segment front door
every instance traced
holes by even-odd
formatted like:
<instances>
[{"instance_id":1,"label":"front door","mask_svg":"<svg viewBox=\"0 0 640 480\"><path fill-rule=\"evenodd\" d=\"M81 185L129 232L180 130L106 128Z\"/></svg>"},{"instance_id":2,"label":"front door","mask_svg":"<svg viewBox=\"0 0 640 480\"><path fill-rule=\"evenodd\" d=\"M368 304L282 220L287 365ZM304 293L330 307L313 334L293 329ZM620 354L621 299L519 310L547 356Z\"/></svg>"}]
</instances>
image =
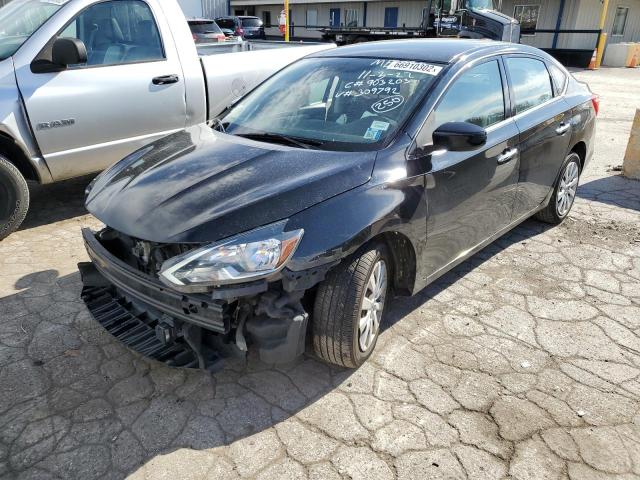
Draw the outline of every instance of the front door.
<instances>
[{"instance_id":1,"label":"front door","mask_svg":"<svg viewBox=\"0 0 640 480\"><path fill-rule=\"evenodd\" d=\"M398 21L398 7L387 7L385 9L384 24L384 28L396 28Z\"/></svg>"},{"instance_id":2,"label":"front door","mask_svg":"<svg viewBox=\"0 0 640 480\"><path fill-rule=\"evenodd\" d=\"M544 62L533 58L512 56L505 58L506 69L509 76L515 109L515 120L520 132L520 175L514 214L517 218L528 214L542 203L551 191L568 150L571 137L570 112L566 103L560 96L554 97L550 76Z\"/></svg>"},{"instance_id":3,"label":"front door","mask_svg":"<svg viewBox=\"0 0 640 480\"><path fill-rule=\"evenodd\" d=\"M331 8L330 11L330 26L333 27L340 27L341 18L340 12L340 8Z\"/></svg>"},{"instance_id":4,"label":"front door","mask_svg":"<svg viewBox=\"0 0 640 480\"><path fill-rule=\"evenodd\" d=\"M17 80L39 146L55 180L60 180L102 170L143 145L168 133L184 128L186 118L185 89L180 62L172 42L162 42L157 24L148 4L141 0L118 0L95 4L82 12L67 26L60 36L78 38L84 42L88 53L88 62L57 73L33 73L28 65L17 69ZM176 75L167 84L156 79L168 75Z\"/></svg>"},{"instance_id":5,"label":"front door","mask_svg":"<svg viewBox=\"0 0 640 480\"><path fill-rule=\"evenodd\" d=\"M465 71L454 81L428 119L424 129L430 134L442 124L449 122L468 122L484 127L487 132L487 143L473 151L463 152L437 152L432 155L432 168L426 179L428 205L426 263L426 272L432 280L511 223L514 197L518 179L518 130L513 119L506 119L504 76L498 60L490 60Z\"/></svg>"}]
</instances>

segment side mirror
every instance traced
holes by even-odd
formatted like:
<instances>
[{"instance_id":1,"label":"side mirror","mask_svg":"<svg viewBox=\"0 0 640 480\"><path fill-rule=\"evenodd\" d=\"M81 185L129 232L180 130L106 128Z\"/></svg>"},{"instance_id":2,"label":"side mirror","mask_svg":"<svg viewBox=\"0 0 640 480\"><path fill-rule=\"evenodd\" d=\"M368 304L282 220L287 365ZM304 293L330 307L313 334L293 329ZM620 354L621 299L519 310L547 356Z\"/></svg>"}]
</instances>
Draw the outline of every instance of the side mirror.
<instances>
[{"instance_id":1,"label":"side mirror","mask_svg":"<svg viewBox=\"0 0 640 480\"><path fill-rule=\"evenodd\" d=\"M450 122L442 125L433 132L433 142L435 147L445 149L449 151L468 151L473 150L485 144L487 139L487 134L485 129L474 124L463 122Z\"/></svg>"},{"instance_id":2,"label":"side mirror","mask_svg":"<svg viewBox=\"0 0 640 480\"><path fill-rule=\"evenodd\" d=\"M36 74L47 73L54 73L66 70L69 65L85 64L88 60L87 50L85 44L79 39L64 37L60 37L48 43L46 47L41 51L31 64L31 71Z\"/></svg>"},{"instance_id":3,"label":"side mirror","mask_svg":"<svg viewBox=\"0 0 640 480\"><path fill-rule=\"evenodd\" d=\"M88 60L88 56L86 46L81 40L75 38L61 37L55 40L52 49L52 56L51 60L53 64L62 68L66 68L70 65L85 64Z\"/></svg>"}]
</instances>

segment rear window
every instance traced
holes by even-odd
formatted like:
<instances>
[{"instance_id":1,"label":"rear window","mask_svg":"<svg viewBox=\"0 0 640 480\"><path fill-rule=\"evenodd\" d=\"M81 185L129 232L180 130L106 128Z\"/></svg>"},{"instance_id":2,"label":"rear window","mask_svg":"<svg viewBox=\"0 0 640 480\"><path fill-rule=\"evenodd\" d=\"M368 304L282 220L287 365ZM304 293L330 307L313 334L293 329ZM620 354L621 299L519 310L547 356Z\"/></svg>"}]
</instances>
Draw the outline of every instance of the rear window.
<instances>
[{"instance_id":1,"label":"rear window","mask_svg":"<svg viewBox=\"0 0 640 480\"><path fill-rule=\"evenodd\" d=\"M245 19L241 19L242 26L245 27L258 27L262 26L263 22L260 19L256 18L243 18Z\"/></svg>"},{"instance_id":2,"label":"rear window","mask_svg":"<svg viewBox=\"0 0 640 480\"><path fill-rule=\"evenodd\" d=\"M220 28L227 29L235 30L235 23L233 19L226 19L222 18L220 19L216 19L216 22Z\"/></svg>"},{"instance_id":3,"label":"rear window","mask_svg":"<svg viewBox=\"0 0 640 480\"><path fill-rule=\"evenodd\" d=\"M558 67L556 65L550 64L549 69L554 84L556 88L556 91L559 95L563 91L567 80L567 75Z\"/></svg>"},{"instance_id":4,"label":"rear window","mask_svg":"<svg viewBox=\"0 0 640 480\"><path fill-rule=\"evenodd\" d=\"M191 31L194 33L202 34L213 33L222 33L221 30L215 22L213 21L206 22L202 21L192 22L190 21L189 23Z\"/></svg>"}]
</instances>

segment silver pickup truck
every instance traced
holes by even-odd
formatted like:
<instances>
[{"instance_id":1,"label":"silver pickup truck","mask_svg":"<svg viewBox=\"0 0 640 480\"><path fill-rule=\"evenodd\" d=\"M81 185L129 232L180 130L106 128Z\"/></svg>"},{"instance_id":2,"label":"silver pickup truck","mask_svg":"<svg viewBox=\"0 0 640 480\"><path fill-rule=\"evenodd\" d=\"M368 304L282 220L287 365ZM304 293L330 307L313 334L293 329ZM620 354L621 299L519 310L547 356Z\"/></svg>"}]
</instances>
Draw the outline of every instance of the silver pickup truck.
<instances>
[{"instance_id":1,"label":"silver pickup truck","mask_svg":"<svg viewBox=\"0 0 640 480\"><path fill-rule=\"evenodd\" d=\"M170 133L213 119L225 108L278 70L306 55L336 46L331 44L290 44L271 42L196 47L183 12L175 0L15 0L0 10L0 240L18 227L27 213L29 197L26 179L45 184L98 172L144 145ZM271 48L280 48L275 56Z\"/></svg>"}]
</instances>

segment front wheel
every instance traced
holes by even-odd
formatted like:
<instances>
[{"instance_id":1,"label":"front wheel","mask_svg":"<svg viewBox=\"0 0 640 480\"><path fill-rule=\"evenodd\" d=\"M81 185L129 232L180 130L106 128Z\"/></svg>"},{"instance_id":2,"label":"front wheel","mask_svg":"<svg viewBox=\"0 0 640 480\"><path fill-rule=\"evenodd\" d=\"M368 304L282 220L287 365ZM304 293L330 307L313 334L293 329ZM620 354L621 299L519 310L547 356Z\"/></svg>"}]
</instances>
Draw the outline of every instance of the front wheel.
<instances>
[{"instance_id":1,"label":"front wheel","mask_svg":"<svg viewBox=\"0 0 640 480\"><path fill-rule=\"evenodd\" d=\"M353 256L334 269L319 286L316 297L312 322L312 334L314 350L317 355L327 362L343 367L356 368L363 364L374 350L379 333L386 300L389 292L390 264L385 245L379 244Z\"/></svg>"},{"instance_id":2,"label":"front wheel","mask_svg":"<svg viewBox=\"0 0 640 480\"><path fill-rule=\"evenodd\" d=\"M573 205L577 191L581 169L581 164L579 155L573 152L568 155L563 164L560 176L557 181L551 198L548 205L534 216L539 220L551 224L559 224L567 217Z\"/></svg>"},{"instance_id":3,"label":"front wheel","mask_svg":"<svg viewBox=\"0 0 640 480\"><path fill-rule=\"evenodd\" d=\"M29 192L27 184L24 178L16 167L5 158L0 155L0 240L5 238L20 226L27 213L29 205Z\"/></svg>"}]
</instances>

